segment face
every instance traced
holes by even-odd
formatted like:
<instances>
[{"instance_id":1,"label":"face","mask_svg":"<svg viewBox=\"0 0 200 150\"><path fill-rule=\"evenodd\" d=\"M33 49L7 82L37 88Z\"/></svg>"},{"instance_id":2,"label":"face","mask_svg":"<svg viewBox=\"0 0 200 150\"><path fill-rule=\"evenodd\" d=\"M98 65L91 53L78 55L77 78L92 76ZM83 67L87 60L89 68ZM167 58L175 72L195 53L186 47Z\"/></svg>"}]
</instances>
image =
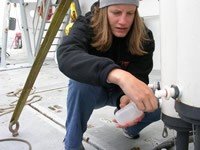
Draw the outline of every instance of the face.
<instances>
[{"instance_id":1,"label":"face","mask_svg":"<svg viewBox=\"0 0 200 150\"><path fill-rule=\"evenodd\" d=\"M111 29L112 33L117 37L125 37L129 31L131 27L134 20L136 10L136 6L134 5L129 5L125 4L121 5L121 4L119 5L112 5L108 7L108 19Z\"/></svg>"}]
</instances>

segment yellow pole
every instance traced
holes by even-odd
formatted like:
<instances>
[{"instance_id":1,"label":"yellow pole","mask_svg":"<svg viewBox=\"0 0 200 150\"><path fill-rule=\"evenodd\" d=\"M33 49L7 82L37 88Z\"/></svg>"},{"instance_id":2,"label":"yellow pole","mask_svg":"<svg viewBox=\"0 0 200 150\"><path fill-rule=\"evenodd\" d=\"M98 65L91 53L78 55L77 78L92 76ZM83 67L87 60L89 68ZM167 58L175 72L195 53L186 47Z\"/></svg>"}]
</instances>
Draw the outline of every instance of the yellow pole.
<instances>
[{"instance_id":1,"label":"yellow pole","mask_svg":"<svg viewBox=\"0 0 200 150\"><path fill-rule=\"evenodd\" d=\"M21 113L26 103L26 101L34 84L34 83L41 68L48 52L54 39L65 16L69 8L72 1L73 0L61 0L56 10L49 28L44 39L37 55L34 62L22 91L15 109L9 124L9 130L12 132L13 136L17 136L18 134L19 124L18 120ZM15 127L15 128L13 127L14 125Z\"/></svg>"}]
</instances>

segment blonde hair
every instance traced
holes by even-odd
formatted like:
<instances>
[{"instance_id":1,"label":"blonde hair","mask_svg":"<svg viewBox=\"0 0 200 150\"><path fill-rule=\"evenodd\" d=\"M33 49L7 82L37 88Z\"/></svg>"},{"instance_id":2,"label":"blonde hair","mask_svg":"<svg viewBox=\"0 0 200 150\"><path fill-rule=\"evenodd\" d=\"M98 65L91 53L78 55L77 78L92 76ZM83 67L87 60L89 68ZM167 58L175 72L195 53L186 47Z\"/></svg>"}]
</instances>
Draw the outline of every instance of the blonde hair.
<instances>
[{"instance_id":1,"label":"blonde hair","mask_svg":"<svg viewBox=\"0 0 200 150\"><path fill-rule=\"evenodd\" d=\"M93 11L93 15L91 19L90 25L93 30L94 36L93 35L91 46L95 47L98 51L102 51L103 52L108 50L111 46L112 42L112 38L113 36L108 22L107 11L107 7L100 9L98 7L94 7ZM127 36L128 36L129 41L128 42L127 41L129 50L132 54L141 55L142 55L146 53L143 48L143 46L144 42L148 40L148 35L146 31L145 26L143 22L141 17L140 17L137 8L136 11L134 21L132 26Z\"/></svg>"}]
</instances>

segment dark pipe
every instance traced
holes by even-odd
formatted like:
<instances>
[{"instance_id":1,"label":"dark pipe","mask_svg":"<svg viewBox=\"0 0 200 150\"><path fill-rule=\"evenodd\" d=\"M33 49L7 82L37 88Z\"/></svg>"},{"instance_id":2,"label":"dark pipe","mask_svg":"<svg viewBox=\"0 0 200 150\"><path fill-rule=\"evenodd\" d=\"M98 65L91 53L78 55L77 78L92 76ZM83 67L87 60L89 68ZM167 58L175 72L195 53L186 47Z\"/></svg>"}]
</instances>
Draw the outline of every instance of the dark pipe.
<instances>
[{"instance_id":1,"label":"dark pipe","mask_svg":"<svg viewBox=\"0 0 200 150\"><path fill-rule=\"evenodd\" d=\"M189 140L189 131L177 131L176 147L176 150L188 150Z\"/></svg>"},{"instance_id":2,"label":"dark pipe","mask_svg":"<svg viewBox=\"0 0 200 150\"><path fill-rule=\"evenodd\" d=\"M194 146L195 147L194 150L200 150L200 126L196 126L196 133L195 137Z\"/></svg>"}]
</instances>

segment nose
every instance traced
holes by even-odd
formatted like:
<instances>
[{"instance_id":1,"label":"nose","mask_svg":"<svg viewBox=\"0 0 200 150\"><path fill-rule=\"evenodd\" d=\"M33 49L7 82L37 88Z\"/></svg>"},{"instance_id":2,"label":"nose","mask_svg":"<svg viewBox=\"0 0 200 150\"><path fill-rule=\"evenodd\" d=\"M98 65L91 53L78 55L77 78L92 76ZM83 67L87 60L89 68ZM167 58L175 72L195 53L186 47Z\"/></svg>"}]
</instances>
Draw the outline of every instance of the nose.
<instances>
[{"instance_id":1,"label":"nose","mask_svg":"<svg viewBox=\"0 0 200 150\"><path fill-rule=\"evenodd\" d=\"M119 24L123 25L127 23L127 19L126 15L121 15L119 19Z\"/></svg>"}]
</instances>

